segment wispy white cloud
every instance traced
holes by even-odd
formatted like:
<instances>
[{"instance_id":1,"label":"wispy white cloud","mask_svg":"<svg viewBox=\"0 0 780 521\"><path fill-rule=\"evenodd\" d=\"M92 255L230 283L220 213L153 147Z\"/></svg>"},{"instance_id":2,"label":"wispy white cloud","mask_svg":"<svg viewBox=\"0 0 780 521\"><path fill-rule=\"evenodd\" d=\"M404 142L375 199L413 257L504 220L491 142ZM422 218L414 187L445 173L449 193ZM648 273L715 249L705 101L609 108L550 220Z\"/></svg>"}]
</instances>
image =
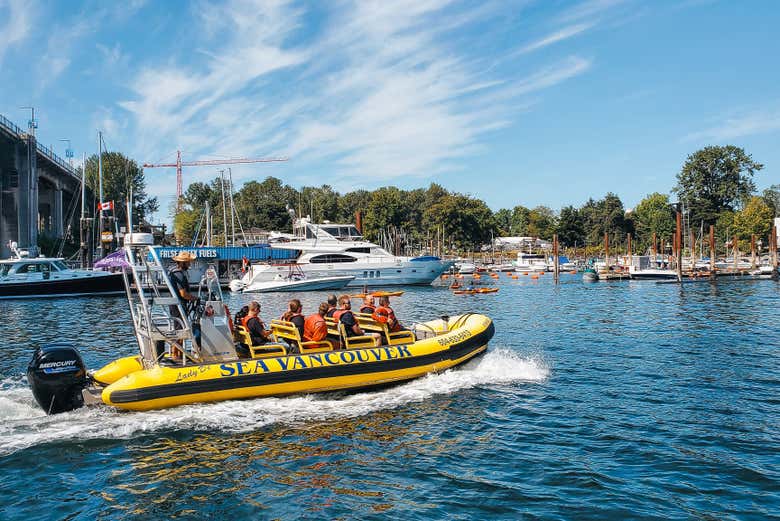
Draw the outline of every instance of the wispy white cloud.
<instances>
[{"instance_id":1,"label":"wispy white cloud","mask_svg":"<svg viewBox=\"0 0 780 521\"><path fill-rule=\"evenodd\" d=\"M94 21L88 18L80 18L72 24L59 25L52 28L48 38L46 50L38 59L36 63L39 81L38 88L42 90L54 81L70 66L75 45L80 39L91 32L95 25Z\"/></svg>"},{"instance_id":2,"label":"wispy white cloud","mask_svg":"<svg viewBox=\"0 0 780 521\"><path fill-rule=\"evenodd\" d=\"M518 50L518 54L523 54L535 51L573 37L586 31L594 26L594 23L581 23L564 27L540 39L530 43L524 46Z\"/></svg>"},{"instance_id":3,"label":"wispy white cloud","mask_svg":"<svg viewBox=\"0 0 780 521\"><path fill-rule=\"evenodd\" d=\"M404 176L427 176L457 169L461 158L480 152L486 135L507 126L532 103L527 97L587 71L592 61L576 56L534 68L508 61L490 71L487 59L457 39L473 24L487 24L505 14L503 3L483 4L474 9L446 0L407 0L392 2L343 1L328 5L327 13L317 13L324 22L313 28L308 25L312 13L283 0L255 4L249 0L235 0L216 8L199 8L193 34L201 35L193 51L201 56L196 60L176 56L163 63L142 66L131 85L132 95L119 104L137 125L137 155L151 159L171 156L178 146L190 157L219 156L289 155L293 162L276 167L234 168L236 182L261 175L293 171L301 183L314 172L329 171L327 182L338 187L373 186ZM590 24L583 22L566 28L536 44L540 48L586 30ZM213 170L189 170L185 182L212 177ZM170 185L161 186L158 195L170 195Z\"/></svg>"},{"instance_id":4,"label":"wispy white cloud","mask_svg":"<svg viewBox=\"0 0 780 521\"><path fill-rule=\"evenodd\" d=\"M727 117L724 121L699 131L693 132L683 137L680 141L687 142L701 142L705 141L720 142L753 135L770 133L780 131L780 109L775 108L770 110L753 111Z\"/></svg>"},{"instance_id":5,"label":"wispy white cloud","mask_svg":"<svg viewBox=\"0 0 780 521\"><path fill-rule=\"evenodd\" d=\"M562 61L546 67L517 82L508 89L508 95L515 96L523 95L544 89L552 87L562 82L587 71L592 66L592 60L577 56L572 56Z\"/></svg>"},{"instance_id":6,"label":"wispy white cloud","mask_svg":"<svg viewBox=\"0 0 780 521\"><path fill-rule=\"evenodd\" d=\"M14 46L22 42L31 34L33 21L32 13L34 13L36 8L36 3L25 0L0 0L0 65L6 53Z\"/></svg>"},{"instance_id":7,"label":"wispy white cloud","mask_svg":"<svg viewBox=\"0 0 780 521\"><path fill-rule=\"evenodd\" d=\"M559 20L569 23L585 19L592 19L600 16L604 13L617 7L626 4L628 0L586 0L565 11L559 16Z\"/></svg>"}]
</instances>

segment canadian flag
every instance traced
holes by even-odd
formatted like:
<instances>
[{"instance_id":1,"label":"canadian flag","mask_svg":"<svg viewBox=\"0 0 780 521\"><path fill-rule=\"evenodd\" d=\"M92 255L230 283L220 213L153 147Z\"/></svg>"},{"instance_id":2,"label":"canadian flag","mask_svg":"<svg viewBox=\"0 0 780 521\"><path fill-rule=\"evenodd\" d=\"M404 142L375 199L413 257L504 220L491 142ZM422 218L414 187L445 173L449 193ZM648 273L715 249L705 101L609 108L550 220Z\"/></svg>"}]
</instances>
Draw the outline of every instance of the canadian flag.
<instances>
[{"instance_id":1,"label":"canadian flag","mask_svg":"<svg viewBox=\"0 0 780 521\"><path fill-rule=\"evenodd\" d=\"M98 203L98 210L106 211L107 210L113 210L114 208L114 202L112 201L107 201L109 202Z\"/></svg>"}]
</instances>

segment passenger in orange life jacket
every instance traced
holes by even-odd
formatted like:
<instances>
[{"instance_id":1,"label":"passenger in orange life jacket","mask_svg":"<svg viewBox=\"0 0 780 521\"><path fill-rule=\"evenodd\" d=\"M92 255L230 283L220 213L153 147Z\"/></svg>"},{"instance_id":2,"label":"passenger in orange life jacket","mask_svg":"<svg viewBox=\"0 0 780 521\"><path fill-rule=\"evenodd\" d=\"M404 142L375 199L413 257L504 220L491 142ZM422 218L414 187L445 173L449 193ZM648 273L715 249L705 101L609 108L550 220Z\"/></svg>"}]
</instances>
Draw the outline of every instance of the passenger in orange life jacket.
<instances>
[{"instance_id":1,"label":"passenger in orange life jacket","mask_svg":"<svg viewBox=\"0 0 780 521\"><path fill-rule=\"evenodd\" d=\"M370 296L366 296L363 301L363 305L360 309L360 313L367 314L373 314L375 310L374 299Z\"/></svg>"},{"instance_id":2,"label":"passenger in orange life jacket","mask_svg":"<svg viewBox=\"0 0 780 521\"><path fill-rule=\"evenodd\" d=\"M250 335L253 345L261 345L266 343L273 338L271 338L271 332L266 329L265 325L259 317L259 313L261 309L260 304L253 300L249 305L249 311L246 317L242 319L241 323L246 328Z\"/></svg>"},{"instance_id":3,"label":"passenger in orange life jacket","mask_svg":"<svg viewBox=\"0 0 780 521\"><path fill-rule=\"evenodd\" d=\"M288 304L288 310L281 316L281 320L292 322L298 330L301 337L303 339L305 318L301 312L302 306L299 299L291 299ZM287 341L292 346L295 342L293 341Z\"/></svg>"},{"instance_id":4,"label":"passenger in orange life jacket","mask_svg":"<svg viewBox=\"0 0 780 521\"><path fill-rule=\"evenodd\" d=\"M320 341L325 340L328 335L327 332L327 325L325 321L325 315L329 309L329 305L325 302L322 302L319 307L318 312L306 318L304 324L304 332L302 338L306 341Z\"/></svg>"},{"instance_id":5,"label":"passenger in orange life jacket","mask_svg":"<svg viewBox=\"0 0 780 521\"><path fill-rule=\"evenodd\" d=\"M344 325L347 337L366 335L374 338L374 342L376 346L381 345L381 335L378 333L365 333L360 327L351 309L351 303L350 296L345 294L338 298L339 308L334 314L332 318Z\"/></svg>"},{"instance_id":6,"label":"passenger in orange life jacket","mask_svg":"<svg viewBox=\"0 0 780 521\"><path fill-rule=\"evenodd\" d=\"M336 295L333 294L328 297L327 302L329 304L329 308L325 316L329 318L332 318L334 314L337 310L337 303L338 301Z\"/></svg>"},{"instance_id":7,"label":"passenger in orange life jacket","mask_svg":"<svg viewBox=\"0 0 780 521\"><path fill-rule=\"evenodd\" d=\"M401 331L403 329L397 319L393 310L389 305L389 299L387 296L379 297L379 305L373 314L373 318L378 322L387 324L388 330L391 332Z\"/></svg>"}]
</instances>

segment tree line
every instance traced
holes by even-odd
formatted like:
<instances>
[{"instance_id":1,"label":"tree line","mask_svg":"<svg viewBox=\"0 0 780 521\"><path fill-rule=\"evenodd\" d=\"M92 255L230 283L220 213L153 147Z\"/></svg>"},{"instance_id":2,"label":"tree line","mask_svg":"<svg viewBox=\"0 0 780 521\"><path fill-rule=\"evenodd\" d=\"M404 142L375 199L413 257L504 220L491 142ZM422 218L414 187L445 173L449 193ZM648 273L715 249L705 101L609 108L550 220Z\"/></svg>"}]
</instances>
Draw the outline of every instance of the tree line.
<instances>
[{"instance_id":1,"label":"tree line","mask_svg":"<svg viewBox=\"0 0 780 521\"><path fill-rule=\"evenodd\" d=\"M361 211L364 236L377 242L391 229L405 244L424 247L435 240L457 251L476 251L498 236L525 236L550 240L555 233L563 246L598 250L607 234L612 248L619 250L631 233L635 251L647 251L651 246L653 234L661 241L670 242L675 229L675 209L680 208L690 229L707 233L710 224L715 225L719 244L737 237L743 251L754 234L766 244L774 216L780 214L780 184L757 193L753 177L764 168L741 148L729 145L705 147L689 155L677 176L677 183L669 194L651 193L628 211L618 195L610 192L597 199L589 199L579 206L567 205L557 212L547 206L503 208L493 212L482 199L448 190L435 183L423 188L404 190L390 186L371 190L356 190L341 194L328 185L295 188L274 177L246 182L233 193L238 218L244 229L257 228L264 230L291 231L292 225L288 208L312 217L313 221L354 222L356 212ZM183 196L183 210L174 215L174 240L181 245L191 243L207 201L211 207L217 244L221 243L223 182L228 193L232 191L227 180L217 177L210 182L190 184ZM157 199L146 197L143 173L136 163L117 153L104 156L104 199L123 201L132 186L135 196L137 221L157 209ZM96 189L96 160L94 156L87 161L87 180Z\"/></svg>"}]
</instances>

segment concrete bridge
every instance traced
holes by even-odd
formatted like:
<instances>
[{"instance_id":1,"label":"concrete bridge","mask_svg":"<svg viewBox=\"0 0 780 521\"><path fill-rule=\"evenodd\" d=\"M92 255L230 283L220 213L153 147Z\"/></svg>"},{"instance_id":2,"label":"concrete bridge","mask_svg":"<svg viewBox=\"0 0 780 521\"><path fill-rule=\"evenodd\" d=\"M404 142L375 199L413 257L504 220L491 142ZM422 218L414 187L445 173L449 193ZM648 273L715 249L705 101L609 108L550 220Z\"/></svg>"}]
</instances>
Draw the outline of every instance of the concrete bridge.
<instances>
[{"instance_id":1,"label":"concrete bridge","mask_svg":"<svg viewBox=\"0 0 780 521\"><path fill-rule=\"evenodd\" d=\"M37 142L34 135L21 129L0 114L0 259L11 256L7 245L9 241L16 241L20 248L29 250L31 255L38 255L38 236L44 234L56 238L62 238L68 225L66 213L71 202L76 203L75 197L80 196L80 177L76 170L46 147ZM77 234L79 217L77 208L71 223Z\"/></svg>"}]
</instances>

